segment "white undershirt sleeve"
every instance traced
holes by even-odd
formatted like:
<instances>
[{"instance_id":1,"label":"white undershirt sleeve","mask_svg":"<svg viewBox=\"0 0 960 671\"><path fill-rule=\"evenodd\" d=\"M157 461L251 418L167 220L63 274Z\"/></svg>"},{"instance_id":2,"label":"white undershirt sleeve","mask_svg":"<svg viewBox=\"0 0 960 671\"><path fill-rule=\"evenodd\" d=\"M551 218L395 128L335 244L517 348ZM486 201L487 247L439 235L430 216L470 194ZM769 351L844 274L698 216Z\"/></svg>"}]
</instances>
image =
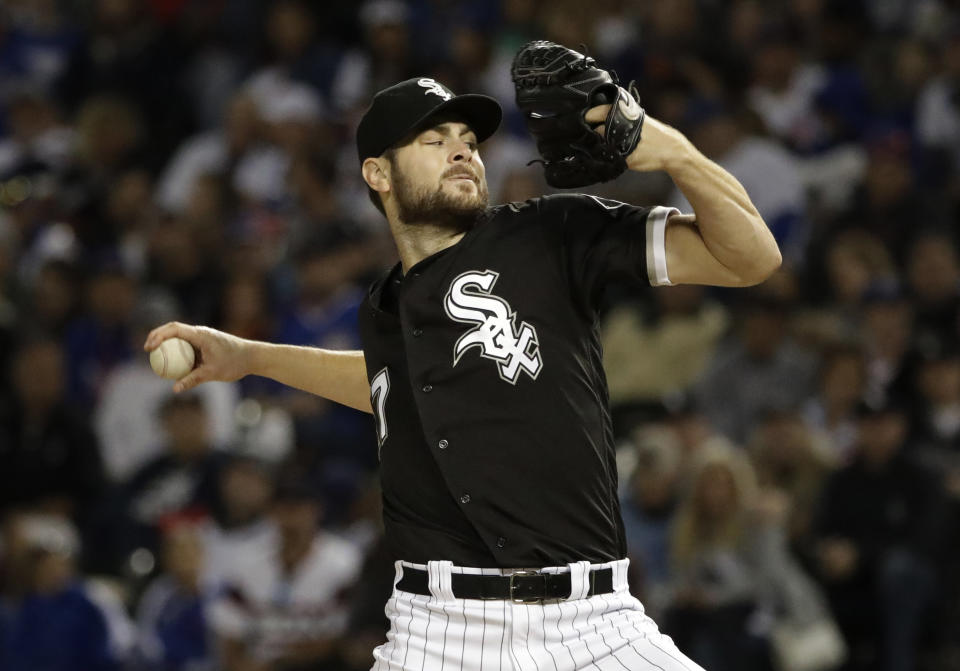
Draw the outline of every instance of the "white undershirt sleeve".
<instances>
[{"instance_id":1,"label":"white undershirt sleeve","mask_svg":"<svg viewBox=\"0 0 960 671\"><path fill-rule=\"evenodd\" d=\"M649 213L647 218L646 241L646 253L647 273L649 281L652 286L668 286L672 284L669 278L666 260L665 241L665 232L667 221L670 215L681 213L676 208L660 206L655 206Z\"/></svg>"}]
</instances>

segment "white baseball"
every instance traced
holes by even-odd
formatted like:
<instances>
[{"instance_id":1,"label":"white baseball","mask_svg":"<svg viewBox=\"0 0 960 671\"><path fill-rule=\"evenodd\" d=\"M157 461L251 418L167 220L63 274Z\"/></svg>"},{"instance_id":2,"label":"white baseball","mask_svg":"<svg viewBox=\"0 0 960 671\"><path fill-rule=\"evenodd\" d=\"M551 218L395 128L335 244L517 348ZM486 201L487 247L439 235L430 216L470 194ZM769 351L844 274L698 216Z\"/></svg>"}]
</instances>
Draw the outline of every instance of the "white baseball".
<instances>
[{"instance_id":1,"label":"white baseball","mask_svg":"<svg viewBox=\"0 0 960 671\"><path fill-rule=\"evenodd\" d=\"M185 376L193 369L195 362L195 351L190 343L180 338L172 337L164 341L150 353L150 364L156 374L167 379L178 380Z\"/></svg>"}]
</instances>

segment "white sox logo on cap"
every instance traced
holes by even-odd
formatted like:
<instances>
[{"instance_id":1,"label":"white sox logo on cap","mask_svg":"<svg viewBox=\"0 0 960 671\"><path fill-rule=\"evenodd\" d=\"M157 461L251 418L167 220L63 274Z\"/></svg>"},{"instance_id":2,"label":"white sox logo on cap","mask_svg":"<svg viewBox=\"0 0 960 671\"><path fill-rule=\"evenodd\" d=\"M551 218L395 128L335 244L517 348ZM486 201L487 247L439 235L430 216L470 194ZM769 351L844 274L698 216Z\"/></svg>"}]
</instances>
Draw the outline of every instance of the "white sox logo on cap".
<instances>
[{"instance_id":1,"label":"white sox logo on cap","mask_svg":"<svg viewBox=\"0 0 960 671\"><path fill-rule=\"evenodd\" d=\"M443 86L432 78L422 78L417 81L418 85L426 89L425 95L431 93L440 97L446 101L452 99L452 94L443 88Z\"/></svg>"},{"instance_id":2,"label":"white sox logo on cap","mask_svg":"<svg viewBox=\"0 0 960 671\"><path fill-rule=\"evenodd\" d=\"M504 299L490 293L499 275L496 271L466 271L453 280L444 300L444 308L450 318L458 322L478 324L475 328L463 334L457 341L454 348L454 367L466 350L474 346L481 348L481 356L497 362L499 375L504 380L515 385L521 371L526 372L532 379L536 379L542 367L537 334L535 328L526 322L522 322L518 331L515 323L516 313Z\"/></svg>"}]
</instances>

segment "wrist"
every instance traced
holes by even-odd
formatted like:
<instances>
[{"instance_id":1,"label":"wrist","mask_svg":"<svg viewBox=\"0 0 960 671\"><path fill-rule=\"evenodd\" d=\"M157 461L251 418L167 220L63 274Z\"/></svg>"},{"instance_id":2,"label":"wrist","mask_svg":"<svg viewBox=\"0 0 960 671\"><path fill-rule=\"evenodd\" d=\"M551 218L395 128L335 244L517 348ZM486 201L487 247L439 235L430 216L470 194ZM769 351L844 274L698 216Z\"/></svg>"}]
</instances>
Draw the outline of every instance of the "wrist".
<instances>
[{"instance_id":1,"label":"wrist","mask_svg":"<svg viewBox=\"0 0 960 671\"><path fill-rule=\"evenodd\" d=\"M648 115L646 118L639 142L626 160L629 169L640 172L663 170L668 172L681 170L692 163L698 152L691 142L680 132Z\"/></svg>"},{"instance_id":2,"label":"wrist","mask_svg":"<svg viewBox=\"0 0 960 671\"><path fill-rule=\"evenodd\" d=\"M673 138L669 150L665 151L663 155L663 168L668 174L672 175L684 172L693 166L700 153L692 143L683 135L677 132L677 137Z\"/></svg>"},{"instance_id":3,"label":"wrist","mask_svg":"<svg viewBox=\"0 0 960 671\"><path fill-rule=\"evenodd\" d=\"M270 377L268 351L269 343L243 339L239 343L239 350L238 357L240 365L240 377L251 375Z\"/></svg>"}]
</instances>

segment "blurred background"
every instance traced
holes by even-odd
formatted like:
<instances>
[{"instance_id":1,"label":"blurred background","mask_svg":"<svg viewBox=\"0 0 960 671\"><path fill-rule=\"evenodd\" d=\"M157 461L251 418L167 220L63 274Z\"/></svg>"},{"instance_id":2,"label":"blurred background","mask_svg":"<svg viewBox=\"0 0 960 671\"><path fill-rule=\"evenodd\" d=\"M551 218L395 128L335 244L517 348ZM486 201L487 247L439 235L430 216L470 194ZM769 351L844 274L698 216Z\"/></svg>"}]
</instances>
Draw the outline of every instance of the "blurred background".
<instances>
[{"instance_id":1,"label":"blurred background","mask_svg":"<svg viewBox=\"0 0 960 671\"><path fill-rule=\"evenodd\" d=\"M601 316L634 592L683 650L710 671L960 670L960 170L960 8L955 0L379 0L363 3L284 0L5 0L0 3L0 504L0 667L5 671L367 669L387 627L383 611L394 573L381 542L376 448L371 417L254 377L173 397L170 383L153 375L141 347L147 330L171 318L208 325L245 337L330 348L358 348L356 310L368 282L397 261L385 223L368 200L356 160L354 128L374 91L412 75L433 76L459 92L487 92L506 107L504 126L482 149L493 203L527 199L547 191L514 103L508 65L520 44L537 37L585 47L603 64L636 81L648 112L681 130L743 183L783 248L784 267L764 285L748 290L610 287ZM664 174L630 174L591 192L643 205L687 205Z\"/></svg>"}]
</instances>

